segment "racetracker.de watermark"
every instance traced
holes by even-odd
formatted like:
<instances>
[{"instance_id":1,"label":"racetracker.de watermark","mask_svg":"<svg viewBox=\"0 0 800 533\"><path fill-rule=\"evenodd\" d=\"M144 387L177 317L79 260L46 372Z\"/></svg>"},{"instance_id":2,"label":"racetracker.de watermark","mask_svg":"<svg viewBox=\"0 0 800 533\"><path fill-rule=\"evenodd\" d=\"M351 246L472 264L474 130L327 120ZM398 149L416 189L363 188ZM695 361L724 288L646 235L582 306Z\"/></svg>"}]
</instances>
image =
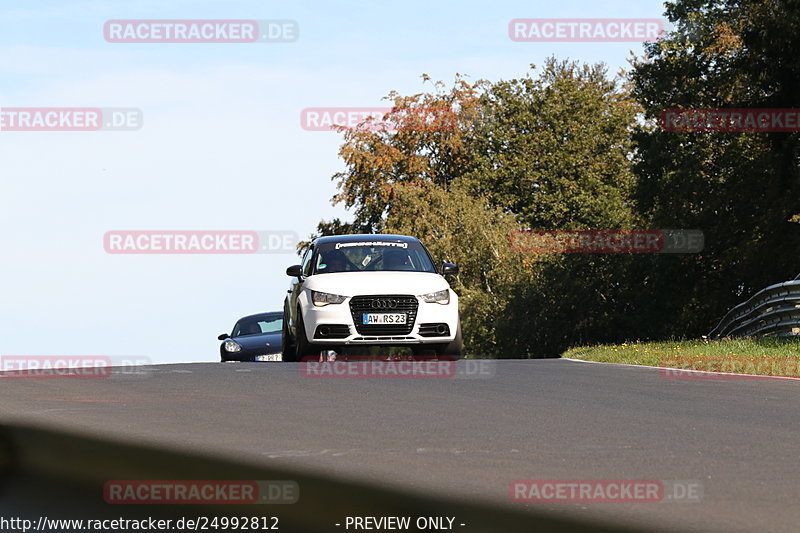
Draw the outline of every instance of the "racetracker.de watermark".
<instances>
[{"instance_id":1,"label":"racetracker.de watermark","mask_svg":"<svg viewBox=\"0 0 800 533\"><path fill-rule=\"evenodd\" d=\"M702 251L704 244L704 233L699 230L686 230L661 229L657 230L517 230L510 233L511 251L525 253L696 253Z\"/></svg>"},{"instance_id":2,"label":"racetracker.de watermark","mask_svg":"<svg viewBox=\"0 0 800 533\"><path fill-rule=\"evenodd\" d=\"M668 356L661 359L661 374L663 378L675 380L710 380L714 381L725 380L760 379L770 379L775 377L800 379L800 358L794 357L785 357L769 358L729 356L716 358L710 357Z\"/></svg>"},{"instance_id":3,"label":"racetracker.de watermark","mask_svg":"<svg viewBox=\"0 0 800 533\"><path fill-rule=\"evenodd\" d=\"M528 19L512 19L508 25L508 34L511 40L518 42L634 42L655 41L664 36L664 23L661 19L609 18L595 18L591 19L575 18L530 18Z\"/></svg>"},{"instance_id":4,"label":"racetracker.de watermark","mask_svg":"<svg viewBox=\"0 0 800 533\"><path fill-rule=\"evenodd\" d=\"M293 231L212 230L211 230L114 230L105 233L103 239L104 250L110 254L285 254L296 253L299 238L297 233Z\"/></svg>"},{"instance_id":5,"label":"racetracker.de watermark","mask_svg":"<svg viewBox=\"0 0 800 533\"><path fill-rule=\"evenodd\" d=\"M663 111L660 116L660 124L663 131L674 132L791 132L800 131L800 109L783 108L699 108L697 109L668 109Z\"/></svg>"},{"instance_id":6,"label":"racetracker.de watermark","mask_svg":"<svg viewBox=\"0 0 800 533\"><path fill-rule=\"evenodd\" d=\"M386 132L411 131L431 132L436 131L450 131L456 128L456 115L451 109L431 107L427 108L411 108L397 109L390 107L311 107L302 109L300 116L301 128L308 131L355 131L382 131Z\"/></svg>"},{"instance_id":7,"label":"racetracker.de watermark","mask_svg":"<svg viewBox=\"0 0 800 533\"><path fill-rule=\"evenodd\" d=\"M574 502L591 503L698 503L702 497L702 484L695 480L620 479L525 479L511 481L508 489L509 499L513 502L536 503L570 503Z\"/></svg>"},{"instance_id":8,"label":"racetracker.de watermark","mask_svg":"<svg viewBox=\"0 0 800 533\"><path fill-rule=\"evenodd\" d=\"M148 373L144 368L151 364L150 358L140 356L68 355L0 355L0 379L22 378L27 379L97 379L108 378L114 375L144 375Z\"/></svg>"},{"instance_id":9,"label":"racetracker.de watermark","mask_svg":"<svg viewBox=\"0 0 800 533\"><path fill-rule=\"evenodd\" d=\"M470 379L493 378L496 373L496 364L495 360L479 359L458 360L445 356L338 356L321 361L319 357L303 357L300 366L301 375L306 378L317 379Z\"/></svg>"},{"instance_id":10,"label":"racetracker.de watermark","mask_svg":"<svg viewBox=\"0 0 800 533\"><path fill-rule=\"evenodd\" d=\"M293 504L299 500L299 486L297 482L289 480L112 480L105 483L103 494L105 502L111 504Z\"/></svg>"},{"instance_id":11,"label":"racetracker.de watermark","mask_svg":"<svg viewBox=\"0 0 800 533\"><path fill-rule=\"evenodd\" d=\"M188 19L117 19L106 21L103 27L103 36L106 41L112 43L288 43L296 41L299 36L299 24L293 20L264 20Z\"/></svg>"},{"instance_id":12,"label":"racetracker.de watermark","mask_svg":"<svg viewBox=\"0 0 800 533\"><path fill-rule=\"evenodd\" d=\"M1 107L0 112L0 132L4 132L87 131L129 131L141 129L143 122L143 112L137 108L60 107Z\"/></svg>"}]
</instances>

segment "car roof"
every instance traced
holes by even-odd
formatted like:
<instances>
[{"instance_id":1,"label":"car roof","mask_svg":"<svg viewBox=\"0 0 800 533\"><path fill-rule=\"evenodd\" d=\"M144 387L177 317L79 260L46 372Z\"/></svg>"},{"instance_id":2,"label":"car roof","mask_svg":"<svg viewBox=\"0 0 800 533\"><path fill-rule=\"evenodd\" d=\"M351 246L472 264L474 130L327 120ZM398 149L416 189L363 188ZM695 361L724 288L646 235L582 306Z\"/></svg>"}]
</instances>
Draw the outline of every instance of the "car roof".
<instances>
[{"instance_id":1,"label":"car roof","mask_svg":"<svg viewBox=\"0 0 800 533\"><path fill-rule=\"evenodd\" d=\"M236 321L238 322L242 320L248 319L265 316L270 316L281 315L284 313L281 311L273 311L271 312L266 312L249 315L240 318Z\"/></svg>"},{"instance_id":2,"label":"car roof","mask_svg":"<svg viewBox=\"0 0 800 533\"><path fill-rule=\"evenodd\" d=\"M347 242L372 241L383 242L419 242L418 238L409 236L392 234L349 234L345 235L338 235L324 236L314 239L313 243Z\"/></svg>"}]
</instances>

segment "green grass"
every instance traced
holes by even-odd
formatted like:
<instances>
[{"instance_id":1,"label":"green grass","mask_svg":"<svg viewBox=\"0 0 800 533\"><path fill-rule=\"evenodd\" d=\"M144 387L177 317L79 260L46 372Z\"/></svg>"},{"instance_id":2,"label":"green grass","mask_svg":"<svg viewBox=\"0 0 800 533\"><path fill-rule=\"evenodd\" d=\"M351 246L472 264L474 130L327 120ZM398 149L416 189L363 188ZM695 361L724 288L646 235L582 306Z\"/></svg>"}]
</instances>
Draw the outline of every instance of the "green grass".
<instances>
[{"instance_id":1,"label":"green grass","mask_svg":"<svg viewBox=\"0 0 800 533\"><path fill-rule=\"evenodd\" d=\"M793 338L763 338L759 339L740 339L669 341L655 342L633 342L614 345L602 345L572 348L563 353L561 357L600 362L669 367L674 368L693 368L699 370L735 372L750 374L800 377L800 340Z\"/></svg>"}]
</instances>

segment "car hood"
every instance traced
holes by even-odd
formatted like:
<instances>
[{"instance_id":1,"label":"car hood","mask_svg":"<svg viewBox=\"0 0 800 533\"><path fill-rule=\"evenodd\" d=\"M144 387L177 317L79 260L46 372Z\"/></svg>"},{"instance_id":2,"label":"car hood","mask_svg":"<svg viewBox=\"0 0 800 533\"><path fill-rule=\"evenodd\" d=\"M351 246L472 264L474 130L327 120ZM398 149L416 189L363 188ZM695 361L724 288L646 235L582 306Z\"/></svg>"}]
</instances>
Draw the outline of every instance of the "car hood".
<instances>
[{"instance_id":1,"label":"car hood","mask_svg":"<svg viewBox=\"0 0 800 533\"><path fill-rule=\"evenodd\" d=\"M440 274L420 272L386 271L382 272L350 272L323 274L318 274L305 279L305 289L332 293L347 296L370 294L403 294L420 295L449 288L447 281Z\"/></svg>"},{"instance_id":2,"label":"car hood","mask_svg":"<svg viewBox=\"0 0 800 533\"><path fill-rule=\"evenodd\" d=\"M239 336L231 339L240 345L244 349L259 349L280 348L281 344L281 332L275 333ZM265 345L269 342L269 346Z\"/></svg>"}]
</instances>

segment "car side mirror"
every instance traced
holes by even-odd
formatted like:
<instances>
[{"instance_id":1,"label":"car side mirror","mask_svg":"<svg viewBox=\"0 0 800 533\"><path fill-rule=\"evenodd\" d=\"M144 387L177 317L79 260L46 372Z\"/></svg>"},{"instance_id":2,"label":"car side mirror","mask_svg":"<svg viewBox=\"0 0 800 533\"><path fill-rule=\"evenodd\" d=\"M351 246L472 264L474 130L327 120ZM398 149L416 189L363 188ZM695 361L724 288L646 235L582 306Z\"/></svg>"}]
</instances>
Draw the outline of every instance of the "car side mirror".
<instances>
[{"instance_id":1,"label":"car side mirror","mask_svg":"<svg viewBox=\"0 0 800 533\"><path fill-rule=\"evenodd\" d=\"M441 271L442 275L457 275L459 271L458 266L452 263L444 262L442 264Z\"/></svg>"},{"instance_id":2,"label":"car side mirror","mask_svg":"<svg viewBox=\"0 0 800 533\"><path fill-rule=\"evenodd\" d=\"M222 341L227 339L231 337L226 333L224 333L218 336L218 340Z\"/></svg>"},{"instance_id":3,"label":"car side mirror","mask_svg":"<svg viewBox=\"0 0 800 533\"><path fill-rule=\"evenodd\" d=\"M286 269L286 274L291 277L301 277L302 273L302 270L301 265L292 265Z\"/></svg>"}]
</instances>

